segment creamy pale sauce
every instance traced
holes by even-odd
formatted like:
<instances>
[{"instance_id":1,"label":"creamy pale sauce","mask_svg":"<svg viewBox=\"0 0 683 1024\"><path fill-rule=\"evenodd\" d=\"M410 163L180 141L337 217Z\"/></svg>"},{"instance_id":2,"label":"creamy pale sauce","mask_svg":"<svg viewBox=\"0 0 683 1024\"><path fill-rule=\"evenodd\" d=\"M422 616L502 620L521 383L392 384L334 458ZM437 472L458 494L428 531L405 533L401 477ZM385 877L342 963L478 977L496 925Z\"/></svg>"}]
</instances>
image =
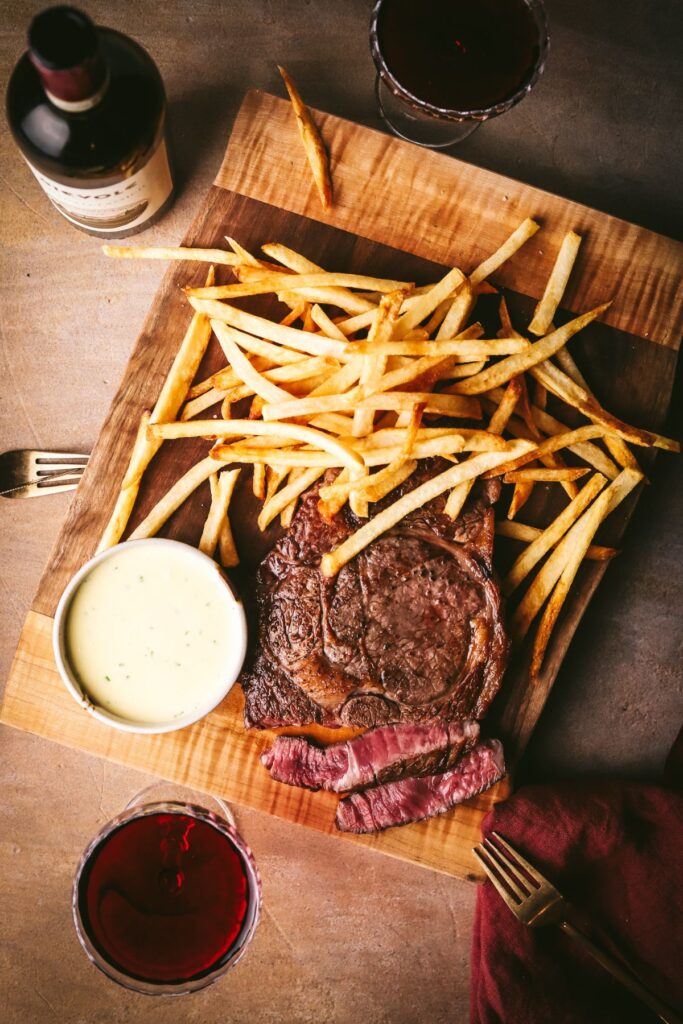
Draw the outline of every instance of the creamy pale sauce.
<instances>
[{"instance_id":1,"label":"creamy pale sauce","mask_svg":"<svg viewBox=\"0 0 683 1024\"><path fill-rule=\"evenodd\" d=\"M231 626L235 620L235 602L212 565L205 565L181 550L163 546L137 547L133 544L99 563L84 579L72 598L65 623L66 653L71 666L92 703L124 719L146 724L167 723L187 716L218 701L225 690L231 658Z\"/></svg>"}]
</instances>

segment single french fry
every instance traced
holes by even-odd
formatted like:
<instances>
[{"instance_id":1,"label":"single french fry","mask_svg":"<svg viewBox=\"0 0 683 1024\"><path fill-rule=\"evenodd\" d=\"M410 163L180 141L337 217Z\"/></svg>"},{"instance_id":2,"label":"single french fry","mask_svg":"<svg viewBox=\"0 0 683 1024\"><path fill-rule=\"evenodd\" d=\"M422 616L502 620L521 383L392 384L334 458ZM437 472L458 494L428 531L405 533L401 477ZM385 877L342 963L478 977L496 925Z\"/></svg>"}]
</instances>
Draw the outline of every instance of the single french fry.
<instances>
[{"instance_id":1,"label":"single french fry","mask_svg":"<svg viewBox=\"0 0 683 1024\"><path fill-rule=\"evenodd\" d=\"M640 446L661 448L673 452L680 452L680 443L659 434L632 426L622 421L608 412L582 388L552 363L548 361L531 368L532 375L550 391L577 409L594 422L607 428L608 433L615 433L625 440Z\"/></svg>"},{"instance_id":2,"label":"single french fry","mask_svg":"<svg viewBox=\"0 0 683 1024\"><path fill-rule=\"evenodd\" d=\"M227 366L217 371L202 381L198 382L190 387L186 396L187 401L197 398L214 388L218 390L226 390L239 384L239 381L231 367Z\"/></svg>"},{"instance_id":3,"label":"single french fry","mask_svg":"<svg viewBox=\"0 0 683 1024\"><path fill-rule=\"evenodd\" d=\"M322 331L325 336L342 341L346 340L344 335L329 317L322 307L318 304L314 304L311 309L311 315L313 320Z\"/></svg>"},{"instance_id":4,"label":"single french fry","mask_svg":"<svg viewBox=\"0 0 683 1024\"><path fill-rule=\"evenodd\" d=\"M301 288L336 287L352 289L370 290L383 293L387 293L399 289L412 289L412 283L353 274L328 272L322 272L308 274L293 274L286 276L286 291L294 291ZM208 287L190 288L184 289L187 295L207 299L229 299L278 292L283 288L282 273L269 275L265 274L254 281Z\"/></svg>"},{"instance_id":5,"label":"single french fry","mask_svg":"<svg viewBox=\"0 0 683 1024\"><path fill-rule=\"evenodd\" d=\"M507 357L474 377L462 381L459 386L460 394L478 394L507 382L513 377L542 363L560 349L575 334L597 318L609 307L610 303L605 303L590 311L581 315L540 340L531 344L521 353Z\"/></svg>"},{"instance_id":6,"label":"single french fry","mask_svg":"<svg viewBox=\"0 0 683 1024\"><path fill-rule=\"evenodd\" d=\"M199 313L195 313L192 318L151 414L150 423L167 422L175 419L198 369L211 337L211 328L207 318ZM211 265L206 278L208 286L212 284L215 276Z\"/></svg>"},{"instance_id":7,"label":"single french fry","mask_svg":"<svg viewBox=\"0 0 683 1024\"><path fill-rule=\"evenodd\" d=\"M487 452L463 463L456 465L427 481L399 499L370 520L332 552L324 554L321 563L321 569L324 576L333 576L349 561L375 539L393 526L411 512L422 506L463 480L472 479L480 475L485 470L492 469L506 458L506 452ZM508 449L509 453L517 451L521 442L510 442Z\"/></svg>"},{"instance_id":8,"label":"single french fry","mask_svg":"<svg viewBox=\"0 0 683 1024\"><path fill-rule=\"evenodd\" d=\"M257 370L240 349L230 327L219 321L211 320L211 326L231 367L239 379L259 396L267 402L281 402L289 400L291 396L287 391L269 380Z\"/></svg>"},{"instance_id":9,"label":"single french fry","mask_svg":"<svg viewBox=\"0 0 683 1024\"><path fill-rule=\"evenodd\" d=\"M529 451L502 467L501 472L506 473L518 469L532 461L538 459L547 454L555 452L564 448L569 448L576 443L604 436L607 432L607 428L591 424L561 434L557 434L548 438Z\"/></svg>"},{"instance_id":10,"label":"single french fry","mask_svg":"<svg viewBox=\"0 0 683 1024\"><path fill-rule=\"evenodd\" d=\"M514 490L507 513L507 518L512 520L527 502L531 496L534 484L531 482L517 482L514 486Z\"/></svg>"},{"instance_id":11,"label":"single french fry","mask_svg":"<svg viewBox=\"0 0 683 1024\"><path fill-rule=\"evenodd\" d=\"M305 470L298 478L274 494L263 506L258 518L258 525L262 531L266 529L270 522L314 483L326 470L316 467Z\"/></svg>"},{"instance_id":12,"label":"single french fry","mask_svg":"<svg viewBox=\"0 0 683 1024\"><path fill-rule=\"evenodd\" d=\"M562 243L542 297L535 310L533 318L528 328L530 332L538 336L544 336L550 328L554 317L562 299L567 284L581 243L581 236L570 230L564 237Z\"/></svg>"},{"instance_id":13,"label":"single french fry","mask_svg":"<svg viewBox=\"0 0 683 1024\"><path fill-rule=\"evenodd\" d=\"M393 391L376 394L366 397L357 401L357 407L363 409L374 409L410 412L416 403L424 404L426 413L432 413L459 418L474 419L481 419L481 407L477 401L470 399L463 402L463 396L449 394L425 392L404 392Z\"/></svg>"},{"instance_id":14,"label":"single french fry","mask_svg":"<svg viewBox=\"0 0 683 1024\"><path fill-rule=\"evenodd\" d=\"M215 472L210 478L212 500L199 543L199 550L213 558L218 544L223 522L227 516L228 507L233 490L236 477L239 475L240 469L221 473Z\"/></svg>"},{"instance_id":15,"label":"single french fry","mask_svg":"<svg viewBox=\"0 0 683 1024\"><path fill-rule=\"evenodd\" d=\"M398 339L404 338L412 329L416 327L433 312L443 300L453 295L466 278L458 268L453 268L428 292L420 296L400 318L395 326L394 337Z\"/></svg>"},{"instance_id":16,"label":"single french fry","mask_svg":"<svg viewBox=\"0 0 683 1024\"><path fill-rule=\"evenodd\" d=\"M280 485L288 474L287 467L279 467L267 466L267 482L265 499L269 500L278 489Z\"/></svg>"},{"instance_id":17,"label":"single french fry","mask_svg":"<svg viewBox=\"0 0 683 1024\"><path fill-rule=\"evenodd\" d=\"M215 300L197 299L190 295L189 300L194 309L206 314L209 318L224 322L235 328L299 352L315 355L334 356L346 362L346 346L339 341L322 337L288 326L281 325L238 308Z\"/></svg>"},{"instance_id":18,"label":"single french fry","mask_svg":"<svg viewBox=\"0 0 683 1024\"><path fill-rule=\"evenodd\" d=\"M225 478L224 487L228 491L227 498L226 512L221 523L218 541L219 559L221 564L227 568L239 566L239 557L234 540L228 511L233 492L241 470L237 470L223 471L221 478ZM215 475L209 478L213 500L217 488L216 479Z\"/></svg>"},{"instance_id":19,"label":"single french fry","mask_svg":"<svg viewBox=\"0 0 683 1024\"><path fill-rule=\"evenodd\" d=\"M265 463L256 463L253 468L253 494L257 499L264 500L266 491L265 468L266 470Z\"/></svg>"},{"instance_id":20,"label":"single french fry","mask_svg":"<svg viewBox=\"0 0 683 1024\"><path fill-rule=\"evenodd\" d=\"M520 249L522 245L534 235L539 229L539 225L528 217L494 253L479 265L469 276L470 283L473 287L478 285L494 272L515 253Z\"/></svg>"},{"instance_id":21,"label":"single french fry","mask_svg":"<svg viewBox=\"0 0 683 1024\"><path fill-rule=\"evenodd\" d=\"M147 429L150 419L150 411L145 411L142 415L125 474L113 510L105 528L97 548L98 553L118 543L124 533L137 497L143 473L160 447L160 442L148 440Z\"/></svg>"},{"instance_id":22,"label":"single french fry","mask_svg":"<svg viewBox=\"0 0 683 1024\"><path fill-rule=\"evenodd\" d=\"M226 235L225 239L228 243L233 251L239 258L242 265L258 268L262 268L262 262L238 243L235 239L230 236Z\"/></svg>"},{"instance_id":23,"label":"single french fry","mask_svg":"<svg viewBox=\"0 0 683 1024\"><path fill-rule=\"evenodd\" d=\"M532 468L527 467L519 470L507 472L503 476L503 483L534 482L553 482L576 481L591 471L588 467Z\"/></svg>"},{"instance_id":24,"label":"single french fry","mask_svg":"<svg viewBox=\"0 0 683 1024\"><path fill-rule=\"evenodd\" d=\"M297 319L301 319L305 316L307 305L304 301L294 306L286 316L278 322L283 326L289 326L296 322Z\"/></svg>"},{"instance_id":25,"label":"single french fry","mask_svg":"<svg viewBox=\"0 0 683 1024\"><path fill-rule=\"evenodd\" d=\"M375 347L388 341L392 336L405 295L404 290L396 290L382 297L367 339L370 347L363 360L360 377L361 393L376 386L384 374L386 368L387 358L385 354L372 351ZM374 411L357 409L354 413L352 433L359 438L372 430L374 419Z\"/></svg>"},{"instance_id":26,"label":"single french fry","mask_svg":"<svg viewBox=\"0 0 683 1024\"><path fill-rule=\"evenodd\" d=\"M474 296L472 287L469 281L465 279L459 287L451 303L449 310L436 335L436 340L441 340L456 337L462 332L474 304Z\"/></svg>"},{"instance_id":27,"label":"single french fry","mask_svg":"<svg viewBox=\"0 0 683 1024\"><path fill-rule=\"evenodd\" d=\"M606 435L605 440L605 445L620 466L640 469L637 461L623 439L617 435ZM582 388L595 401L595 396L582 375L568 350L564 348L557 353L555 358L566 375Z\"/></svg>"},{"instance_id":28,"label":"single french fry","mask_svg":"<svg viewBox=\"0 0 683 1024\"><path fill-rule=\"evenodd\" d=\"M598 497L594 503L579 518L564 535L538 573L515 611L510 624L512 635L517 641L521 641L572 557L572 553L587 539L586 549L590 543L599 524L620 501L643 479L642 474L630 469L624 469L619 475Z\"/></svg>"},{"instance_id":29,"label":"single french fry","mask_svg":"<svg viewBox=\"0 0 683 1024\"><path fill-rule=\"evenodd\" d=\"M496 534L515 540L530 544L543 534L543 529L526 524L505 519L496 521L495 530ZM620 553L617 548L599 545L591 545L586 554L587 559L598 561L608 561Z\"/></svg>"},{"instance_id":30,"label":"single french fry","mask_svg":"<svg viewBox=\"0 0 683 1024\"><path fill-rule=\"evenodd\" d=\"M515 377L511 379L495 412L491 418L488 429L491 433L498 434L503 433L514 411L522 391L521 379Z\"/></svg>"},{"instance_id":31,"label":"single french fry","mask_svg":"<svg viewBox=\"0 0 683 1024\"><path fill-rule=\"evenodd\" d=\"M223 389L212 388L187 402L183 408L181 415L181 421L185 422L205 411L224 399L227 395L227 391Z\"/></svg>"},{"instance_id":32,"label":"single french fry","mask_svg":"<svg viewBox=\"0 0 683 1024\"><path fill-rule=\"evenodd\" d=\"M133 532L129 539L134 540L150 537L156 534L171 516L196 489L216 471L216 461L210 457L206 457L191 467L170 489L157 503ZM155 427L147 428L151 430L165 430L168 425L160 424Z\"/></svg>"},{"instance_id":33,"label":"single french fry","mask_svg":"<svg viewBox=\"0 0 683 1024\"><path fill-rule=\"evenodd\" d=\"M177 247L140 246L125 246L105 244L102 248L103 253L109 257L131 259L149 259L197 261L232 266L237 265L241 260L232 253L219 249L212 249Z\"/></svg>"},{"instance_id":34,"label":"single french fry","mask_svg":"<svg viewBox=\"0 0 683 1024\"><path fill-rule=\"evenodd\" d=\"M441 302L434 311L432 315L425 325L425 330L427 337L431 337L440 327L448 313L452 305L453 300L449 297Z\"/></svg>"},{"instance_id":35,"label":"single french fry","mask_svg":"<svg viewBox=\"0 0 683 1024\"><path fill-rule=\"evenodd\" d=\"M373 354L373 350L384 355L425 356L457 356L464 360L473 360L498 356L523 353L530 347L530 343L523 338L489 339L470 340L466 339L430 340L393 340L375 344L369 338L367 342L350 342L347 351L357 354L368 355Z\"/></svg>"},{"instance_id":36,"label":"single french fry","mask_svg":"<svg viewBox=\"0 0 683 1024\"><path fill-rule=\"evenodd\" d=\"M318 130L307 107L303 102L295 84L285 69L278 65L278 69L283 80L290 98L295 115L299 132L313 176L323 209L327 210L331 208L333 199L332 185L328 155Z\"/></svg>"},{"instance_id":37,"label":"single french fry","mask_svg":"<svg viewBox=\"0 0 683 1024\"><path fill-rule=\"evenodd\" d=\"M501 296L499 306L499 313L501 324L501 328L498 333L498 337L523 337L513 326L511 320L505 296Z\"/></svg>"},{"instance_id":38,"label":"single french fry","mask_svg":"<svg viewBox=\"0 0 683 1024\"><path fill-rule=\"evenodd\" d=\"M313 445L340 459L343 465L364 467L363 459L344 441L307 426L296 424L238 419L228 421L210 420L151 425L148 429L148 433L152 438L169 439L184 437L200 437L217 438L247 436L266 436L285 437Z\"/></svg>"}]
</instances>

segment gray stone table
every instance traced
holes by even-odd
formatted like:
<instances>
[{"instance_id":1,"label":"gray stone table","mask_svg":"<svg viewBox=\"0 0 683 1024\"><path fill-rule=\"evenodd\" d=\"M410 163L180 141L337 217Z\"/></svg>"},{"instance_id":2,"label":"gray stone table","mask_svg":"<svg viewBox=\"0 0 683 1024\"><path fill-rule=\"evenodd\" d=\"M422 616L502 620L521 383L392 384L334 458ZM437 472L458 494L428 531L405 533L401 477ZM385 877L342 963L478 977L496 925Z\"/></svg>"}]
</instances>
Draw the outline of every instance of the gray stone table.
<instances>
[{"instance_id":1,"label":"gray stone table","mask_svg":"<svg viewBox=\"0 0 683 1024\"><path fill-rule=\"evenodd\" d=\"M71 876L85 842L150 778L4 728L0 764L3 810L0 832L0 984L3 1020L9 1024L114 1024L246 1022L460 1022L467 1017L469 947L475 888L299 829L254 812L238 810L239 824L256 853L264 878L266 913L250 954L223 983L186 1001L161 1003L122 991L88 965L70 923ZM528 99L500 120L486 125L457 149L457 156L673 235L681 233L680 181L681 9L677 0L547 0L553 43L545 76ZM4 130L0 134L0 448L47 446L87 450L92 446L163 270L158 263L112 266L94 254L93 242L56 217ZM96 20L131 34L153 53L169 93L180 188L173 210L140 241L174 243L182 236L216 171L242 92L251 85L281 92L274 62L286 64L313 105L379 128L368 47L369 0L136 1L90 0L86 5ZM523 775L534 780L604 771L655 778L681 721L681 472L674 459L662 457L630 529L621 558L611 568L579 630L525 760ZM0 677L6 678L20 626L69 502L69 494L31 502L0 503ZM4 93L10 68L23 50L25 28L40 2L0 0L0 91Z\"/></svg>"}]
</instances>

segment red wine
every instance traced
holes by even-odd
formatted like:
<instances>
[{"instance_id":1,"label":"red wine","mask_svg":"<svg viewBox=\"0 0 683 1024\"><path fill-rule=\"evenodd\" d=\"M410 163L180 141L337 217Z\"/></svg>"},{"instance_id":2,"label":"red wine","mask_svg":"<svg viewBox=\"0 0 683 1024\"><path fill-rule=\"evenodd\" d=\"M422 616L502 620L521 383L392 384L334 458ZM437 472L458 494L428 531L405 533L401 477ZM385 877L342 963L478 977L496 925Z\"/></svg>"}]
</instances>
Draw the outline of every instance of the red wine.
<instances>
[{"instance_id":1,"label":"red wine","mask_svg":"<svg viewBox=\"0 0 683 1024\"><path fill-rule=\"evenodd\" d=\"M449 111L466 112L488 108L511 98L529 81L539 60L540 48L539 28L526 0L419 0L384 0L379 10L377 25L377 38L381 57L395 81L418 100Z\"/></svg>"},{"instance_id":2,"label":"red wine","mask_svg":"<svg viewBox=\"0 0 683 1024\"><path fill-rule=\"evenodd\" d=\"M79 880L78 907L83 927L96 950L114 968L135 979L153 983L178 983L198 978L220 967L229 957L245 925L250 902L249 882L242 857L226 834L202 820L183 813L150 813L129 820L106 836L89 857Z\"/></svg>"},{"instance_id":3,"label":"red wine","mask_svg":"<svg viewBox=\"0 0 683 1024\"><path fill-rule=\"evenodd\" d=\"M7 95L7 119L15 140L38 181L58 211L74 225L93 234L119 237L145 228L160 216L172 198L173 184L165 144L166 101L163 83L155 64L143 48L123 34L97 26L83 13L71 7L54 7L36 16L28 31L29 51L22 56L11 75Z\"/></svg>"}]
</instances>

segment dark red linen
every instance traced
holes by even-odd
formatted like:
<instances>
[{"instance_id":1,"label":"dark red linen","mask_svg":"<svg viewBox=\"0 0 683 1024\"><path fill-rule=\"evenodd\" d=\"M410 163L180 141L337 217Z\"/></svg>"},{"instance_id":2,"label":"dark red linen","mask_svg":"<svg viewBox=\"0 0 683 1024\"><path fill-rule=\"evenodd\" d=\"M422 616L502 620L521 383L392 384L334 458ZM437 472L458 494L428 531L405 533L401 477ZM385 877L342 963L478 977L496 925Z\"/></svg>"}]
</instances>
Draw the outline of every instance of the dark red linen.
<instances>
[{"instance_id":1,"label":"dark red linen","mask_svg":"<svg viewBox=\"0 0 683 1024\"><path fill-rule=\"evenodd\" d=\"M608 946L613 941L660 999L680 1013L683 1006L683 793L655 786L607 780L595 782L526 787L491 812L484 821L484 835L496 829L546 876L581 913L581 924L591 927L591 938ZM649 1024L658 1018L628 993L555 926L533 930L520 924L488 881L479 888L473 931L471 979L471 1024Z\"/></svg>"}]
</instances>

